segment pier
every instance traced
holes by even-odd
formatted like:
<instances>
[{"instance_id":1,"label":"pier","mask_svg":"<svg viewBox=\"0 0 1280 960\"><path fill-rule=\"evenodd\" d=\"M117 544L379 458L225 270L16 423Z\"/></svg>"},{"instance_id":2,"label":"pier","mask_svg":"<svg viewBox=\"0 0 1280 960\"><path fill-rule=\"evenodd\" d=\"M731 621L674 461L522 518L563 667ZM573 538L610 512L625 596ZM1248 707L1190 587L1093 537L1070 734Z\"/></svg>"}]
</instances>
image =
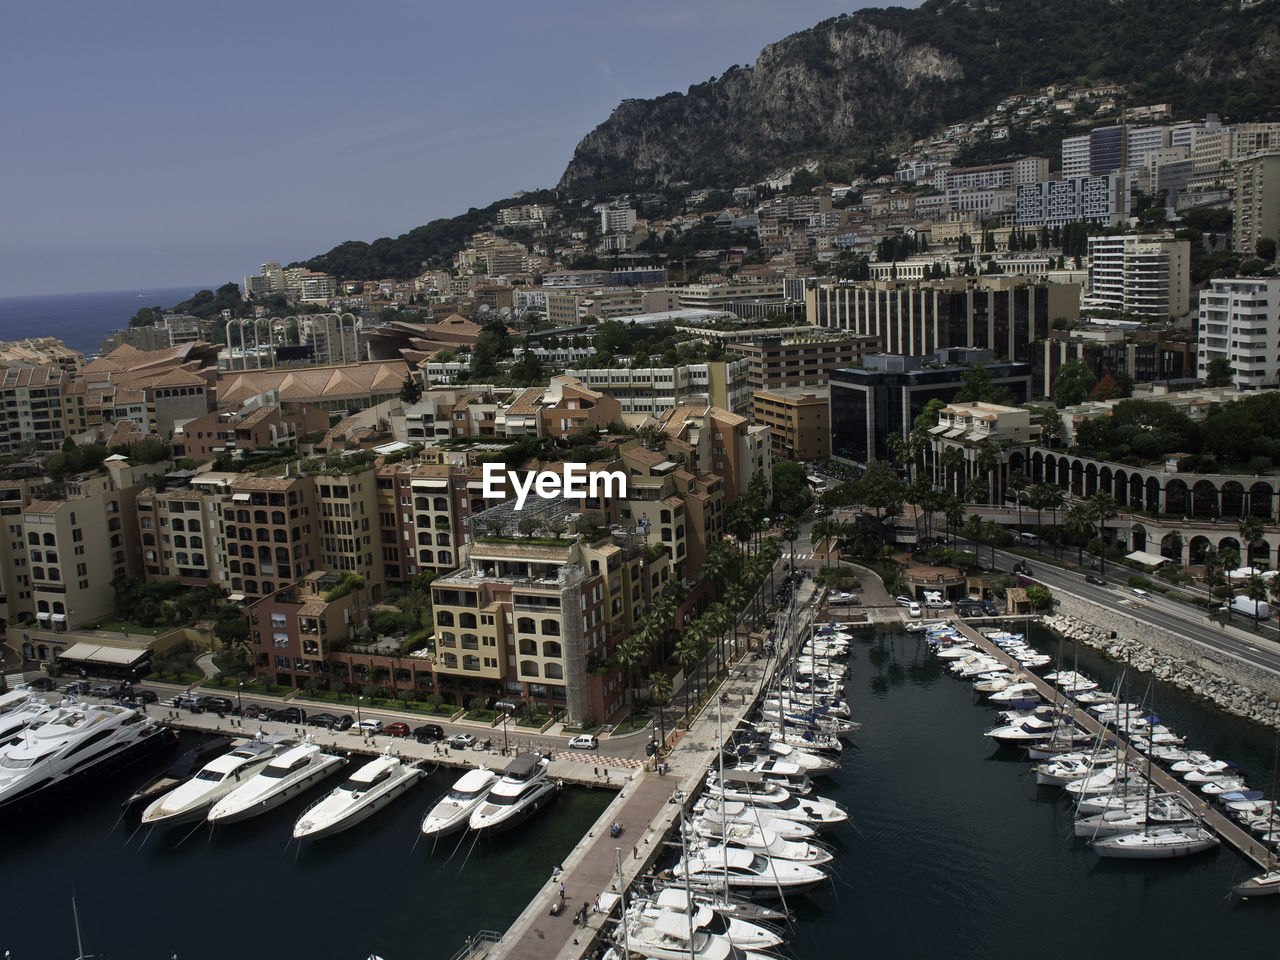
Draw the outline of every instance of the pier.
<instances>
[{"instance_id":1,"label":"pier","mask_svg":"<svg viewBox=\"0 0 1280 960\"><path fill-rule=\"evenodd\" d=\"M1217 809L1203 796L1153 762L1149 770L1155 786L1182 799L1195 814L1226 843L1265 870L1269 868L1266 845L1260 847L1250 835ZM1084 708L1077 708L1073 701L1040 677L1027 670L1012 657L962 619L954 617L950 621L959 633L981 650L1032 682L1040 696L1051 704L1073 708L1075 724L1096 737L1105 730L1107 737L1115 740L1126 756L1136 752L1123 735L1105 726Z\"/></svg>"}]
</instances>

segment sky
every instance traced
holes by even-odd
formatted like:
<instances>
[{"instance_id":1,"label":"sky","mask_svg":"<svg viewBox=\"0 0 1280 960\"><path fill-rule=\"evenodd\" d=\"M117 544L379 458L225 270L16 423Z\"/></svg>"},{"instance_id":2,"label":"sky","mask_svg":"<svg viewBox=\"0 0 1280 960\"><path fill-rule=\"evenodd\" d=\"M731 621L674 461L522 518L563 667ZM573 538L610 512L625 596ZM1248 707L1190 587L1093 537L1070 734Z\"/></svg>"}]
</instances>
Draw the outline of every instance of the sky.
<instances>
[{"instance_id":1,"label":"sky","mask_svg":"<svg viewBox=\"0 0 1280 960\"><path fill-rule=\"evenodd\" d=\"M763 46L834 15L874 4L859 0L548 0L544 2L423 0L183 3L124 0L9 0L0 45L0 120L7 145L0 155L0 296L235 282L267 260L304 260L348 239L374 240L529 189L554 186L580 140L624 98L649 98L718 76L734 64L752 64Z\"/></svg>"}]
</instances>

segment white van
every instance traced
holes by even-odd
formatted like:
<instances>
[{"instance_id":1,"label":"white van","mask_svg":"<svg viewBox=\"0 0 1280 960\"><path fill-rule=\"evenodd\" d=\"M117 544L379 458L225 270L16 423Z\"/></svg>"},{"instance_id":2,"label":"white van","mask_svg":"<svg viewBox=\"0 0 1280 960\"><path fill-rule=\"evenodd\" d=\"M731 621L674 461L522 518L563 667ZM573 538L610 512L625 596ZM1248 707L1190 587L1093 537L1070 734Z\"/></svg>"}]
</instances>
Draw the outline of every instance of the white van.
<instances>
[{"instance_id":1,"label":"white van","mask_svg":"<svg viewBox=\"0 0 1280 960\"><path fill-rule=\"evenodd\" d=\"M1036 534L1028 532L1023 532L1018 534L1018 540L1022 545L1035 546L1039 544L1039 538Z\"/></svg>"}]
</instances>

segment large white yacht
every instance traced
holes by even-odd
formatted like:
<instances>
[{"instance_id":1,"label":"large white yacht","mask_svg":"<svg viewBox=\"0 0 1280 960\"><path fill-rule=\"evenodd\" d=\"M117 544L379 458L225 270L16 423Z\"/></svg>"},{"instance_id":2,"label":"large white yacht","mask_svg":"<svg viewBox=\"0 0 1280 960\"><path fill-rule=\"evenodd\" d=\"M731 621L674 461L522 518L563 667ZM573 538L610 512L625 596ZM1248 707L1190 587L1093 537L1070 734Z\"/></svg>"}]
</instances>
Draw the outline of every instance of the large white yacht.
<instances>
[{"instance_id":1,"label":"large white yacht","mask_svg":"<svg viewBox=\"0 0 1280 960\"><path fill-rule=\"evenodd\" d=\"M1163 827L1155 829L1145 829L1140 832L1114 835L1092 841L1092 847L1099 856L1117 858L1140 859L1166 859L1187 856L1210 850L1218 846L1220 842L1214 834L1201 827L1190 826L1186 827Z\"/></svg>"},{"instance_id":2,"label":"large white yacht","mask_svg":"<svg viewBox=\"0 0 1280 960\"><path fill-rule=\"evenodd\" d=\"M651 898L640 899L629 906L628 912L631 917L645 916L655 921L665 915L675 915L682 921L686 934L689 928L690 911L693 913L693 927L695 931L703 931L728 938L731 945L740 949L768 949L780 946L785 942L776 930L733 915L702 899L689 897L685 890L669 887L660 891Z\"/></svg>"},{"instance_id":3,"label":"large white yacht","mask_svg":"<svg viewBox=\"0 0 1280 960\"><path fill-rule=\"evenodd\" d=\"M213 805L262 768L276 756L283 743L265 739L248 742L205 764L192 778L152 802L143 812L141 822L145 825L173 825L203 819Z\"/></svg>"},{"instance_id":4,"label":"large white yacht","mask_svg":"<svg viewBox=\"0 0 1280 960\"><path fill-rule=\"evenodd\" d=\"M12 709L0 715L0 745L5 745L25 728L39 717L53 708L43 699L35 698L24 702Z\"/></svg>"},{"instance_id":5,"label":"large white yacht","mask_svg":"<svg viewBox=\"0 0 1280 960\"><path fill-rule=\"evenodd\" d=\"M294 839L314 839L338 833L356 825L412 787L423 773L418 763L407 763L385 752L363 765L338 787L303 812L295 824L293 832Z\"/></svg>"},{"instance_id":6,"label":"large white yacht","mask_svg":"<svg viewBox=\"0 0 1280 960\"><path fill-rule=\"evenodd\" d=\"M307 742L288 749L273 759L254 776L244 781L214 805L208 812L206 819L213 823L232 823L262 814L278 806L317 783L346 761L343 757L325 753L318 744Z\"/></svg>"},{"instance_id":7,"label":"large white yacht","mask_svg":"<svg viewBox=\"0 0 1280 960\"><path fill-rule=\"evenodd\" d=\"M423 834L430 836L442 836L467 827L472 813L487 797L499 778L494 771L482 767L467 772L453 784L449 791L437 802L425 816L421 827Z\"/></svg>"},{"instance_id":8,"label":"large white yacht","mask_svg":"<svg viewBox=\"0 0 1280 960\"><path fill-rule=\"evenodd\" d=\"M471 829L495 831L509 828L521 822L551 800L557 792L559 784L547 775L548 760L533 754L526 754L517 757L508 764L500 781L495 784L483 802L471 812L469 822Z\"/></svg>"},{"instance_id":9,"label":"large white yacht","mask_svg":"<svg viewBox=\"0 0 1280 960\"><path fill-rule=\"evenodd\" d=\"M772 896L780 891L785 894L812 887L825 881L828 875L817 866L796 861L778 860L749 850L732 848L727 850L718 849L683 858L673 867L673 876L683 879L687 875L690 881L702 884L723 885L727 881L729 888L754 896Z\"/></svg>"},{"instance_id":10,"label":"large white yacht","mask_svg":"<svg viewBox=\"0 0 1280 960\"><path fill-rule=\"evenodd\" d=\"M146 748L159 746L170 733L142 712L126 707L111 705L71 705L44 712L0 749L0 807L26 801L80 778L100 771L113 762L141 752Z\"/></svg>"}]
</instances>

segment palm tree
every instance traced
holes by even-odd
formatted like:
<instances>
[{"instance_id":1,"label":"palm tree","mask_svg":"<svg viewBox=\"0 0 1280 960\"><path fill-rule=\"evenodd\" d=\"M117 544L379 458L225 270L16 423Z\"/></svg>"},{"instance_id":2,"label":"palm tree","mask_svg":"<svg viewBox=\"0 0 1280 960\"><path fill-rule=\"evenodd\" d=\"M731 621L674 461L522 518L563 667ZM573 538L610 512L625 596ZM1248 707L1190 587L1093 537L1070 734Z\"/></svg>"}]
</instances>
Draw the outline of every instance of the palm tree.
<instances>
[{"instance_id":1,"label":"palm tree","mask_svg":"<svg viewBox=\"0 0 1280 960\"><path fill-rule=\"evenodd\" d=\"M1067 512L1063 526L1068 535L1077 542L1078 550L1078 564L1083 567L1083 548L1084 542L1092 529L1092 515L1088 508L1085 504L1074 504Z\"/></svg>"},{"instance_id":2,"label":"palm tree","mask_svg":"<svg viewBox=\"0 0 1280 960\"><path fill-rule=\"evenodd\" d=\"M953 493L959 494L958 474L965 464L965 456L962 448L955 446L948 446L941 456L944 484ZM956 477L956 481L952 482L953 473Z\"/></svg>"},{"instance_id":3,"label":"palm tree","mask_svg":"<svg viewBox=\"0 0 1280 960\"><path fill-rule=\"evenodd\" d=\"M1022 518L1021 513L1023 501L1023 495L1028 486L1028 479L1025 473L1020 469L1016 469L1009 472L1006 485L1007 490L1013 494L1018 508L1018 526L1022 526Z\"/></svg>"},{"instance_id":4,"label":"palm tree","mask_svg":"<svg viewBox=\"0 0 1280 960\"><path fill-rule=\"evenodd\" d=\"M701 636L702 628L699 621L694 621L681 635L675 650L675 657L684 675L684 687L686 695L685 714L688 718L691 706L691 687L695 685L696 667L700 660L702 640Z\"/></svg>"},{"instance_id":5,"label":"palm tree","mask_svg":"<svg viewBox=\"0 0 1280 960\"><path fill-rule=\"evenodd\" d=\"M1234 586L1232 582L1231 573L1239 567L1240 559L1239 551L1235 547L1227 546L1219 549L1218 558L1226 575L1228 592L1227 601L1228 619L1231 619L1231 601L1234 596Z\"/></svg>"},{"instance_id":6,"label":"palm tree","mask_svg":"<svg viewBox=\"0 0 1280 960\"><path fill-rule=\"evenodd\" d=\"M1254 516L1246 516L1240 520L1238 528L1241 537L1242 549L1246 565L1252 565L1252 547L1254 543L1262 539L1265 527L1261 518Z\"/></svg>"},{"instance_id":7,"label":"palm tree","mask_svg":"<svg viewBox=\"0 0 1280 960\"><path fill-rule=\"evenodd\" d=\"M997 504L1002 502L999 480L999 469L1001 458L999 450L991 440L981 440L976 446L976 451L974 462L976 469L986 475L988 494L988 503Z\"/></svg>"},{"instance_id":8,"label":"palm tree","mask_svg":"<svg viewBox=\"0 0 1280 960\"><path fill-rule=\"evenodd\" d=\"M1028 502L1031 507L1036 510L1037 518L1037 543L1038 553L1042 551L1043 531L1042 512L1049 504L1049 487L1045 484L1038 484L1031 487L1028 493Z\"/></svg>"},{"instance_id":9,"label":"palm tree","mask_svg":"<svg viewBox=\"0 0 1280 960\"><path fill-rule=\"evenodd\" d=\"M1268 587L1265 579L1259 574L1255 572L1249 576L1244 585L1243 592L1245 596L1254 601L1254 631L1258 631L1260 604L1268 597Z\"/></svg>"},{"instance_id":10,"label":"palm tree","mask_svg":"<svg viewBox=\"0 0 1280 960\"><path fill-rule=\"evenodd\" d=\"M950 532L950 537L954 539L964 522L964 506L954 493L947 493L944 509L944 516Z\"/></svg>"},{"instance_id":11,"label":"palm tree","mask_svg":"<svg viewBox=\"0 0 1280 960\"><path fill-rule=\"evenodd\" d=\"M799 536L799 526L794 519L789 518L782 524L781 534L784 540L788 541L790 545L791 561L790 566L793 571L796 565L795 560L795 543Z\"/></svg>"},{"instance_id":12,"label":"palm tree","mask_svg":"<svg viewBox=\"0 0 1280 960\"><path fill-rule=\"evenodd\" d=\"M1280 630L1280 575L1269 577L1269 584L1270 598L1277 612L1278 628Z\"/></svg>"},{"instance_id":13,"label":"palm tree","mask_svg":"<svg viewBox=\"0 0 1280 960\"><path fill-rule=\"evenodd\" d=\"M650 674L648 681L648 690L651 703L658 708L658 716L660 727L660 742L665 744L665 716L663 708L671 701L673 693L673 685L670 677L664 672L658 671Z\"/></svg>"},{"instance_id":14,"label":"palm tree","mask_svg":"<svg viewBox=\"0 0 1280 960\"><path fill-rule=\"evenodd\" d=\"M1210 603L1212 605L1216 563L1218 559L1218 551L1211 545L1205 549L1204 555L1205 577L1206 587L1209 593ZM1180 531L1174 531L1180 536Z\"/></svg>"},{"instance_id":15,"label":"palm tree","mask_svg":"<svg viewBox=\"0 0 1280 960\"><path fill-rule=\"evenodd\" d=\"M1098 491L1089 497L1088 504L1091 517L1097 525L1099 539L1102 543L1102 549L1099 550L1100 574L1105 575L1105 546L1104 529L1106 523L1118 515L1118 507L1113 496L1103 491Z\"/></svg>"},{"instance_id":16,"label":"palm tree","mask_svg":"<svg viewBox=\"0 0 1280 960\"><path fill-rule=\"evenodd\" d=\"M1053 485L1049 485L1046 490L1046 500L1045 507L1054 511L1054 522L1055 530L1058 526L1058 512L1066 503L1066 492L1061 486ZM1055 544L1061 543L1059 535L1055 532Z\"/></svg>"},{"instance_id":17,"label":"palm tree","mask_svg":"<svg viewBox=\"0 0 1280 960\"><path fill-rule=\"evenodd\" d=\"M987 520L982 525L982 532L984 541L991 547L991 568L996 570L996 544L1002 532L1002 527L996 520Z\"/></svg>"}]
</instances>

